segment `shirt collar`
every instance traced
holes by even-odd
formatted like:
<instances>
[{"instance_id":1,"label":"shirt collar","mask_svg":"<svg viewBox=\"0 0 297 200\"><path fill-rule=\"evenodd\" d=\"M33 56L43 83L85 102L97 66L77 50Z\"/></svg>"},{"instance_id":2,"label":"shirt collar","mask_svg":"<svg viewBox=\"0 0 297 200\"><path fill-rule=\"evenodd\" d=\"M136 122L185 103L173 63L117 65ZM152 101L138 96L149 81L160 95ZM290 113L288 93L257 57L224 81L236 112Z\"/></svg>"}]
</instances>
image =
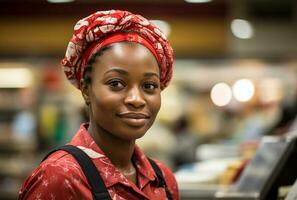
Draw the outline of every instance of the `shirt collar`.
<instances>
[{"instance_id":1,"label":"shirt collar","mask_svg":"<svg viewBox=\"0 0 297 200\"><path fill-rule=\"evenodd\" d=\"M106 187L110 187L115 184L119 183L119 182L126 185L130 185L129 181L125 178L121 172L112 164L110 160L95 142L87 130L88 124L84 123L86 124L82 124L76 134L71 141L70 144L78 147L84 151L92 159L98 170L106 186ZM145 185L150 181L156 181L157 177L147 158L140 148L136 145L135 145L133 157L138 175L138 181L141 188Z\"/></svg>"}]
</instances>

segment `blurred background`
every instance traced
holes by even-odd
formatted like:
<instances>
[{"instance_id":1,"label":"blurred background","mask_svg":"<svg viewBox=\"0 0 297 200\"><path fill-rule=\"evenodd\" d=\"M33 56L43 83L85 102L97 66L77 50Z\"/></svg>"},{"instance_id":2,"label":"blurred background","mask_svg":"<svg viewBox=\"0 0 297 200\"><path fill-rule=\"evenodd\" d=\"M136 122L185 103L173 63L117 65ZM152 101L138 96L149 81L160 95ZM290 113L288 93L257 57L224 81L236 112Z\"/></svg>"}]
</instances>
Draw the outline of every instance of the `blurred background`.
<instances>
[{"instance_id":1,"label":"blurred background","mask_svg":"<svg viewBox=\"0 0 297 200\"><path fill-rule=\"evenodd\" d=\"M59 62L63 57L75 23L80 19L98 10L121 9L140 14L153 21L166 33L175 53L175 66L174 77L170 86L162 92L162 107L155 124L138 143L149 156L162 160L174 171L181 188L188 183L197 183L198 187L228 186L235 182L239 172L253 156L262 137L269 135L285 135L297 128L297 2L293 0L272 1L268 0L137 0L0 0L0 199L15 199L24 180L38 164L47 151L52 148L68 142L75 133L81 122L85 122L86 112L80 92L68 83L61 69Z\"/></svg>"}]
</instances>

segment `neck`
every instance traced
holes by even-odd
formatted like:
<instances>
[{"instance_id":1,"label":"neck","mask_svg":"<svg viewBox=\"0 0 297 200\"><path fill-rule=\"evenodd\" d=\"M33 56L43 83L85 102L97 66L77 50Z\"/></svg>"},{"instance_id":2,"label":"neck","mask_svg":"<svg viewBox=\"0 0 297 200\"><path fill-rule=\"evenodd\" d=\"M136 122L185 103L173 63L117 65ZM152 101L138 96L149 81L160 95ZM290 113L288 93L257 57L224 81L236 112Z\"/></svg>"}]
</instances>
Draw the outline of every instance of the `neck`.
<instances>
[{"instance_id":1,"label":"neck","mask_svg":"<svg viewBox=\"0 0 297 200\"><path fill-rule=\"evenodd\" d=\"M128 140L124 140L120 138L116 137L112 134L100 127L94 123L90 122L88 129L88 131L91 135L93 138L95 142L102 150L115 166L117 168L121 171L130 171L133 167L132 160L131 160L133 155L135 143L135 140L130 141Z\"/></svg>"}]
</instances>

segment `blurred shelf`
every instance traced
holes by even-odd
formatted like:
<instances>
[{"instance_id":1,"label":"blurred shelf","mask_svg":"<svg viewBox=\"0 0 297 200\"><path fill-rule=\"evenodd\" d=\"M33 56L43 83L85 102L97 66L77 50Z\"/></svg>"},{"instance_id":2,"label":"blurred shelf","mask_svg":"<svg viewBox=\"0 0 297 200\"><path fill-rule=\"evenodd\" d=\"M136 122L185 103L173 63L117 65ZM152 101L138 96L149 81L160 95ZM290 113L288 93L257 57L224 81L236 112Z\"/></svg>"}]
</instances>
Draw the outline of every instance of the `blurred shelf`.
<instances>
[{"instance_id":1,"label":"blurred shelf","mask_svg":"<svg viewBox=\"0 0 297 200\"><path fill-rule=\"evenodd\" d=\"M35 162L32 158L28 159L22 158L24 159L12 158L6 158L0 157L0 177L9 177L21 179L24 179L31 170L33 169Z\"/></svg>"},{"instance_id":2,"label":"blurred shelf","mask_svg":"<svg viewBox=\"0 0 297 200\"><path fill-rule=\"evenodd\" d=\"M20 139L9 136L9 134L3 134L3 132L1 136L0 134L0 153L17 152L33 152L36 150L37 146L36 142L32 139Z\"/></svg>"},{"instance_id":3,"label":"blurred shelf","mask_svg":"<svg viewBox=\"0 0 297 200\"><path fill-rule=\"evenodd\" d=\"M22 114L30 111L32 112L30 105L28 101L33 98L27 87L15 87L11 88L6 86L6 87L1 86L0 91L0 200L4 200L17 199L19 190L25 179L36 165L36 158L37 142L34 134L22 134L23 132L15 130L17 126L22 131L24 126L29 125L26 121L22 121L21 127L18 123ZM31 133L31 131L27 131L23 133ZM35 107L37 104L31 104Z\"/></svg>"},{"instance_id":4,"label":"blurred shelf","mask_svg":"<svg viewBox=\"0 0 297 200\"><path fill-rule=\"evenodd\" d=\"M0 200L13 200L17 199L18 195L18 192L19 188L11 189L7 190L5 189L1 189L0 187Z\"/></svg>"},{"instance_id":5,"label":"blurred shelf","mask_svg":"<svg viewBox=\"0 0 297 200\"><path fill-rule=\"evenodd\" d=\"M0 200L6 200L17 199L19 191L21 187L22 183L21 181L16 181L12 179L8 179L2 180L0 178Z\"/></svg>"},{"instance_id":6,"label":"blurred shelf","mask_svg":"<svg viewBox=\"0 0 297 200\"><path fill-rule=\"evenodd\" d=\"M18 105L4 104L0 104L0 113L9 112L18 112L22 110L20 109L23 109L22 105Z\"/></svg>"}]
</instances>

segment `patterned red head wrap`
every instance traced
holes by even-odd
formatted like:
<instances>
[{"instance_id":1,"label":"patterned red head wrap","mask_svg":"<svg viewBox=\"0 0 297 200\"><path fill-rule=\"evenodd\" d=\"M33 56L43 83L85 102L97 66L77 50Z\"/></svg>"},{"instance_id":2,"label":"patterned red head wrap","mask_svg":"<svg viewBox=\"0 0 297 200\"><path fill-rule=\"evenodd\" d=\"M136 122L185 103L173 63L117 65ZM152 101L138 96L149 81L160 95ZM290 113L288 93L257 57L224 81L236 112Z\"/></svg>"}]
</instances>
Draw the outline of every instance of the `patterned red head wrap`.
<instances>
[{"instance_id":1,"label":"patterned red head wrap","mask_svg":"<svg viewBox=\"0 0 297 200\"><path fill-rule=\"evenodd\" d=\"M91 57L102 48L116 42L126 41L137 42L147 47L155 57L159 64L160 68L160 75L161 89L164 89L168 84L171 79L173 70L173 51L164 34L153 24L141 16L133 14L127 11L113 10L108 11L99 11L89 16L78 21L74 28L74 33L68 45L65 56L61 63L64 67L64 72L71 83L78 88L80 88L80 82L86 65Z\"/></svg>"}]
</instances>

